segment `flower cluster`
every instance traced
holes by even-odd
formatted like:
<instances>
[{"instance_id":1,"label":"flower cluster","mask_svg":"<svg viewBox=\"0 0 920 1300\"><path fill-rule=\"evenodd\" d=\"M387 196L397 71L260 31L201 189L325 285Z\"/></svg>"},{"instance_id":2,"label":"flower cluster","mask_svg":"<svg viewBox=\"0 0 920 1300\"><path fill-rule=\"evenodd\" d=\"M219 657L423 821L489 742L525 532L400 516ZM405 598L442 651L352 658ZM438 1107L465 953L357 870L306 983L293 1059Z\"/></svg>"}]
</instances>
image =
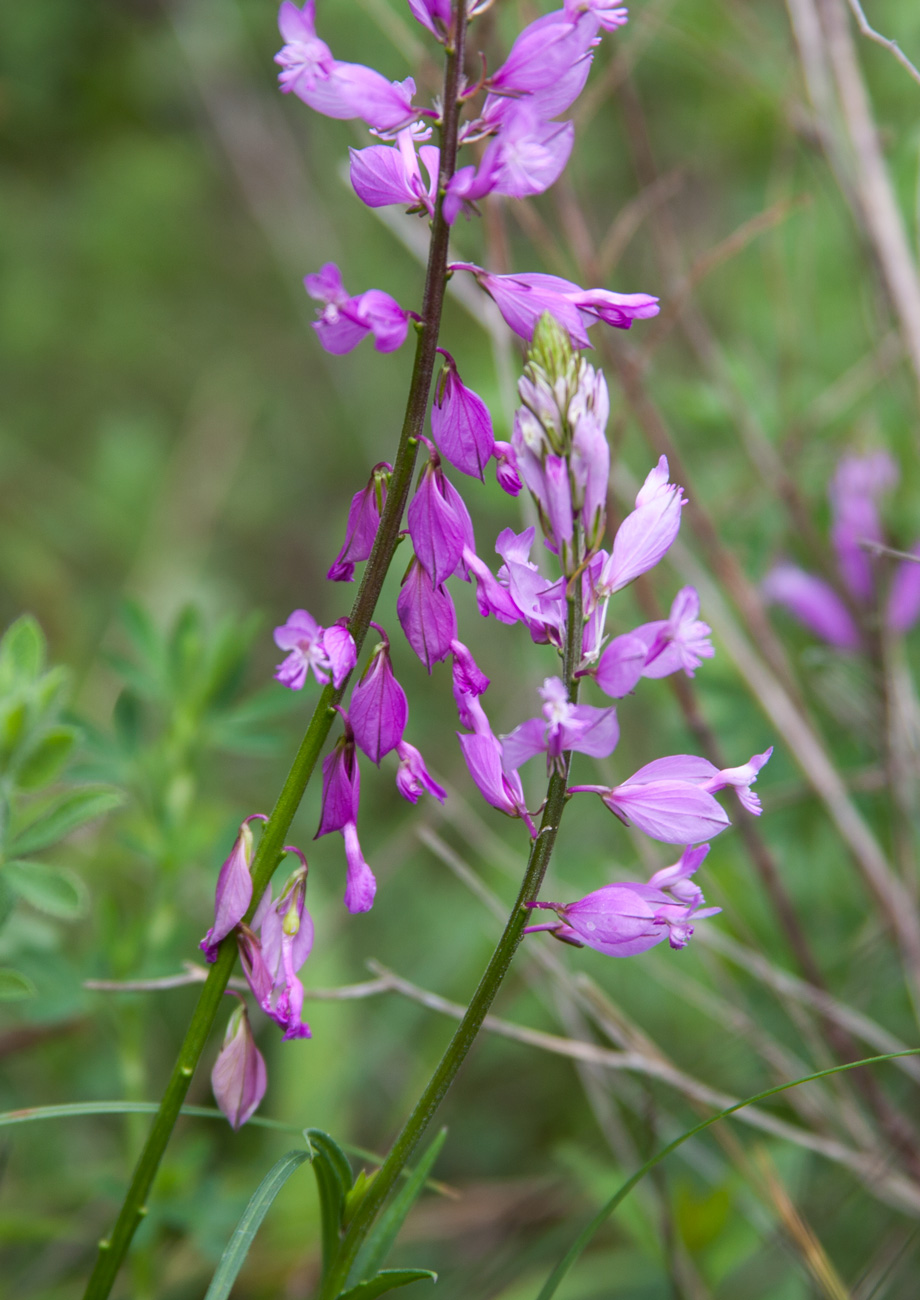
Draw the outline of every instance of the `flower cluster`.
<instances>
[{"instance_id":1,"label":"flower cluster","mask_svg":"<svg viewBox=\"0 0 920 1300\"><path fill-rule=\"evenodd\" d=\"M768 600L784 606L802 625L834 648L844 651L858 651L865 646L865 624L878 617L893 634L904 635L920 618L920 542L914 544L912 554L916 559L904 559L897 565L886 594L879 590L877 549L884 546L884 533L878 510L879 499L898 482L898 467L886 452L877 452L862 456L846 456L839 462L828 489L831 512L831 539L840 580L839 590L824 579L790 562L775 563L763 581L763 591Z\"/></svg>"}]
</instances>

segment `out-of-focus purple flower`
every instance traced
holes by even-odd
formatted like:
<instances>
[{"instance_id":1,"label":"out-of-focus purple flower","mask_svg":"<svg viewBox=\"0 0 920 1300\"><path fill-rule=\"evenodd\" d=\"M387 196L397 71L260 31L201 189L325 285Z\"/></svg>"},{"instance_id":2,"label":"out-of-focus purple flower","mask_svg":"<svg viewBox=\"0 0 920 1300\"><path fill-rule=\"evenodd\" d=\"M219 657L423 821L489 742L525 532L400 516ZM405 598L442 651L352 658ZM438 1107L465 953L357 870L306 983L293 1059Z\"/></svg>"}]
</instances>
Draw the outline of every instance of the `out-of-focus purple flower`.
<instances>
[{"instance_id":1,"label":"out-of-focus purple flower","mask_svg":"<svg viewBox=\"0 0 920 1300\"><path fill-rule=\"evenodd\" d=\"M275 678L282 684L293 690L302 689L311 669L318 683L324 685L329 682L330 662L324 646L324 630L306 610L293 610L286 623L275 628L273 635L276 645L281 649L289 652L286 658L276 669Z\"/></svg>"},{"instance_id":2,"label":"out-of-focus purple flower","mask_svg":"<svg viewBox=\"0 0 920 1300\"><path fill-rule=\"evenodd\" d=\"M682 488L668 483L669 471L667 458L663 455L656 466L649 474L636 498L636 508L623 520L615 536L611 554L601 577L601 588L608 595L618 591L660 562L674 541L679 530L682 510L685 501Z\"/></svg>"},{"instance_id":3,"label":"out-of-focus purple flower","mask_svg":"<svg viewBox=\"0 0 920 1300\"><path fill-rule=\"evenodd\" d=\"M402 797L415 805L423 791L428 793L442 803L446 800L446 791L430 776L420 751L407 742L401 741L395 748L400 761L396 782L397 788Z\"/></svg>"},{"instance_id":4,"label":"out-of-focus purple flower","mask_svg":"<svg viewBox=\"0 0 920 1300\"><path fill-rule=\"evenodd\" d=\"M408 529L416 555L436 587L460 569L464 549L475 550L475 542L469 514L460 496L443 474L438 453L432 449L428 462L421 472L418 487L407 511Z\"/></svg>"},{"instance_id":5,"label":"out-of-focus purple flower","mask_svg":"<svg viewBox=\"0 0 920 1300\"><path fill-rule=\"evenodd\" d=\"M419 155L428 175L427 186L422 177L415 149L418 133L412 126L398 132L395 146L377 145L362 149L350 149L350 177L356 193L369 207L377 208L395 204L404 204L412 211L426 211L430 215L434 214L439 168L439 148L423 144L419 150Z\"/></svg>"},{"instance_id":6,"label":"out-of-focus purple flower","mask_svg":"<svg viewBox=\"0 0 920 1300\"><path fill-rule=\"evenodd\" d=\"M445 352L445 361L436 386L431 412L431 426L434 439L442 455L456 468L465 474L483 480L485 467L492 455L495 447L491 416L484 401L461 382L453 358Z\"/></svg>"},{"instance_id":7,"label":"out-of-focus purple flower","mask_svg":"<svg viewBox=\"0 0 920 1300\"><path fill-rule=\"evenodd\" d=\"M282 69L278 79L283 92L292 92L316 111L337 119L359 118L380 132L394 132L418 116L411 102L416 89L412 77L400 82L390 82L373 68L334 60L327 45L317 38L315 30L315 0L306 0L301 10L290 0L284 0L279 11L279 27L286 44L274 58Z\"/></svg>"},{"instance_id":8,"label":"out-of-focus purple flower","mask_svg":"<svg viewBox=\"0 0 920 1300\"><path fill-rule=\"evenodd\" d=\"M261 954L264 967L273 981L269 996L260 1000L261 1008L285 1030L284 1039L309 1038L312 1031L301 1019L304 991L297 975L312 951L314 932L313 922L305 906L307 867L305 858L299 850L289 847L284 851L296 853L302 864L289 878L278 900L267 907L261 926Z\"/></svg>"},{"instance_id":9,"label":"out-of-focus purple flower","mask_svg":"<svg viewBox=\"0 0 920 1300\"><path fill-rule=\"evenodd\" d=\"M372 906L376 889L376 880L361 851L356 824L360 798L360 774L355 751L354 735L347 714L340 709L345 732L323 763L323 799L320 823L315 839L335 831L341 831L344 840L347 866L347 880L344 901L348 910L353 913L369 911Z\"/></svg>"},{"instance_id":10,"label":"out-of-focus purple flower","mask_svg":"<svg viewBox=\"0 0 920 1300\"><path fill-rule=\"evenodd\" d=\"M372 761L379 765L381 758L399 745L402 740L408 718L408 705L405 692L394 676L390 659L389 639L378 624L371 624L382 633L384 639L375 647L370 663L352 692L349 710L349 717L357 744Z\"/></svg>"},{"instance_id":11,"label":"out-of-focus purple flower","mask_svg":"<svg viewBox=\"0 0 920 1300\"><path fill-rule=\"evenodd\" d=\"M852 651L861 648L861 636L853 617L841 598L827 582L791 563L782 563L773 567L763 581L762 592L767 599L782 605L801 623L816 635L838 649Z\"/></svg>"},{"instance_id":12,"label":"out-of-focus purple flower","mask_svg":"<svg viewBox=\"0 0 920 1300\"><path fill-rule=\"evenodd\" d=\"M433 664L446 659L450 652L451 643L457 632L456 614L451 596L444 585L435 586L417 558L413 557L403 581L397 601L397 616L408 642L430 673Z\"/></svg>"},{"instance_id":13,"label":"out-of-focus purple flower","mask_svg":"<svg viewBox=\"0 0 920 1300\"><path fill-rule=\"evenodd\" d=\"M873 562L863 546L864 542L882 542L883 534L877 503L880 496L896 484L898 477L897 465L886 452L880 451L864 456L847 456L842 458L829 485L829 495L833 517L831 536L843 580L852 595L861 602L870 603L874 593Z\"/></svg>"},{"instance_id":14,"label":"out-of-focus purple flower","mask_svg":"<svg viewBox=\"0 0 920 1300\"><path fill-rule=\"evenodd\" d=\"M529 342L539 319L547 310L566 330L576 348L590 347L586 330L599 320L619 328L628 329L634 320L652 317L659 313L658 299L645 294L624 295L601 289L586 290L571 282L556 276L534 273L514 275L492 275L472 263L453 263L449 269L470 271L482 288L493 298L506 322L513 331Z\"/></svg>"},{"instance_id":15,"label":"out-of-focus purple flower","mask_svg":"<svg viewBox=\"0 0 920 1300\"><path fill-rule=\"evenodd\" d=\"M584 13L592 13L602 28L608 31L613 31L626 24L628 20L628 11L625 6L613 5L607 0L564 0L564 10L567 16L573 19Z\"/></svg>"},{"instance_id":16,"label":"out-of-focus purple flower","mask_svg":"<svg viewBox=\"0 0 920 1300\"><path fill-rule=\"evenodd\" d=\"M547 929L555 937L576 946L587 946L607 955L622 957L638 955L668 937L672 949L684 948L693 934L693 922L719 913L722 909L700 907L704 901L701 891L686 881L709 851L706 844L698 849L686 851L679 863L656 874L648 884L633 882L604 886L572 904L534 903L530 907L556 911L561 923L527 927L525 934Z\"/></svg>"},{"instance_id":17,"label":"out-of-focus purple flower","mask_svg":"<svg viewBox=\"0 0 920 1300\"><path fill-rule=\"evenodd\" d=\"M496 479L500 487L508 494L513 497L517 497L523 486L517 470L515 453L513 447L508 442L496 441L494 445L494 454L496 462Z\"/></svg>"},{"instance_id":18,"label":"out-of-focus purple flower","mask_svg":"<svg viewBox=\"0 0 920 1300\"><path fill-rule=\"evenodd\" d=\"M372 289L356 297L347 294L336 264L328 263L317 273L307 275L303 281L309 296L321 304L314 326L324 349L334 355L341 355L352 350L369 334L373 334L376 350L386 353L398 349L405 340L408 329L408 314L391 296L380 290Z\"/></svg>"},{"instance_id":19,"label":"out-of-focus purple flower","mask_svg":"<svg viewBox=\"0 0 920 1300\"><path fill-rule=\"evenodd\" d=\"M249 823L255 820L267 821L265 814L253 814L245 819L242 823L230 854L222 866L218 878L215 897L215 922L198 945L209 963L216 961L220 943L242 920L249 907L252 897L252 880L250 872L253 853L253 834Z\"/></svg>"},{"instance_id":20,"label":"out-of-focus purple flower","mask_svg":"<svg viewBox=\"0 0 920 1300\"><path fill-rule=\"evenodd\" d=\"M510 733L501 737L503 767L507 771L515 771L527 760L539 753L546 753L548 771L555 767L562 771L562 753L572 750L594 757L608 757L618 744L619 732L615 707L599 708L571 703L566 688L561 679L554 677L545 680L539 692L544 701L543 717L533 718L521 724Z\"/></svg>"},{"instance_id":21,"label":"out-of-focus purple flower","mask_svg":"<svg viewBox=\"0 0 920 1300\"><path fill-rule=\"evenodd\" d=\"M917 557L916 561L903 561L896 570L890 588L886 611L886 621L889 628L900 635L910 630L920 617L920 543L916 543L911 553Z\"/></svg>"},{"instance_id":22,"label":"out-of-focus purple flower","mask_svg":"<svg viewBox=\"0 0 920 1300\"><path fill-rule=\"evenodd\" d=\"M234 1130L238 1130L253 1114L264 1096L267 1085L267 1075L265 1062L255 1043L244 1002L240 1003L233 1011L229 1020L222 1047L211 1073L211 1083L215 1100Z\"/></svg>"},{"instance_id":23,"label":"out-of-focus purple flower","mask_svg":"<svg viewBox=\"0 0 920 1300\"><path fill-rule=\"evenodd\" d=\"M506 95L518 96L550 87L574 66L590 56L590 50L596 43L597 22L589 15L568 16L562 9L541 17L527 26L514 41L507 60L489 79L490 90Z\"/></svg>"},{"instance_id":24,"label":"out-of-focus purple flower","mask_svg":"<svg viewBox=\"0 0 920 1300\"><path fill-rule=\"evenodd\" d=\"M699 619L699 597L695 589L688 586L680 590L674 600L667 620L659 620L637 627L631 635L643 641L648 649L642 675L649 678L662 678L682 669L691 679L703 659L713 657L715 652L710 640L711 628Z\"/></svg>"},{"instance_id":25,"label":"out-of-focus purple flower","mask_svg":"<svg viewBox=\"0 0 920 1300\"><path fill-rule=\"evenodd\" d=\"M451 16L451 0L408 0L409 7L414 17L440 40L444 40L450 28Z\"/></svg>"},{"instance_id":26,"label":"out-of-focus purple flower","mask_svg":"<svg viewBox=\"0 0 920 1300\"><path fill-rule=\"evenodd\" d=\"M354 495L349 509L344 543L326 577L333 581L353 581L355 563L365 560L370 556L379 525L381 511L386 500L387 486L393 468L388 462L381 462L375 466L366 487Z\"/></svg>"}]
</instances>

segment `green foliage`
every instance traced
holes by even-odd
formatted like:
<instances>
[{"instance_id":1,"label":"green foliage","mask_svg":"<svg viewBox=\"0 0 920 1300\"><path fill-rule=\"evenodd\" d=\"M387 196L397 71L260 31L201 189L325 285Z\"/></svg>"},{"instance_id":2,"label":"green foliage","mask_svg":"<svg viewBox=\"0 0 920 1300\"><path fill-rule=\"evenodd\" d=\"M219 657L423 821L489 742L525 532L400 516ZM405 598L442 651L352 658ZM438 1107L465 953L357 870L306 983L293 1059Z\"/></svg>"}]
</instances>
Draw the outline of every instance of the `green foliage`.
<instances>
[{"instance_id":1,"label":"green foliage","mask_svg":"<svg viewBox=\"0 0 920 1300\"><path fill-rule=\"evenodd\" d=\"M361 1283L341 1293L339 1300L372 1300L392 1290L406 1286L416 1281L425 1280L437 1281L437 1274L429 1270L404 1269L400 1270L385 1270L373 1278Z\"/></svg>"}]
</instances>

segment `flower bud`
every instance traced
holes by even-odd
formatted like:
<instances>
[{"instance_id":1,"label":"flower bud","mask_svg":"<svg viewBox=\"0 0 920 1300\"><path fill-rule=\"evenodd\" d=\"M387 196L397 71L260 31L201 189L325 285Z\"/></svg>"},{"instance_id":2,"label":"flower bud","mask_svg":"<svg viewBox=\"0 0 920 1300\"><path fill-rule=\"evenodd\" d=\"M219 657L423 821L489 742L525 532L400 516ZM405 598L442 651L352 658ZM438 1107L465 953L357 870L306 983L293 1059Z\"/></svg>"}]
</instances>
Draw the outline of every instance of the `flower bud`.
<instances>
[{"instance_id":1,"label":"flower bud","mask_svg":"<svg viewBox=\"0 0 920 1300\"><path fill-rule=\"evenodd\" d=\"M252 1115L264 1096L267 1085L267 1073L264 1059L255 1044L245 1005L241 1001L230 1017L223 1044L212 1071L211 1080L215 1100L234 1130L239 1129Z\"/></svg>"}]
</instances>

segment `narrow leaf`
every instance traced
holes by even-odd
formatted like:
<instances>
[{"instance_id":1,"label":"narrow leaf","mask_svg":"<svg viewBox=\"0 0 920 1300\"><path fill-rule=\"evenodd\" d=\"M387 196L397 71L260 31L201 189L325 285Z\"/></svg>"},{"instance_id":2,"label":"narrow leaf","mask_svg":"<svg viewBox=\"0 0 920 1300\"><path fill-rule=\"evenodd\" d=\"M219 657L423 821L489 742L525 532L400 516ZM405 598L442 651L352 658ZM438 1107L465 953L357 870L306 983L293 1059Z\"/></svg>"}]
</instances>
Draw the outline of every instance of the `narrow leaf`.
<instances>
[{"instance_id":1,"label":"narrow leaf","mask_svg":"<svg viewBox=\"0 0 920 1300\"><path fill-rule=\"evenodd\" d=\"M318 1188L321 1216L321 1239L324 1276L332 1262L339 1246L347 1196L353 1184L353 1174L347 1157L330 1136L317 1129L307 1129L304 1134L312 1152L312 1165Z\"/></svg>"},{"instance_id":2,"label":"narrow leaf","mask_svg":"<svg viewBox=\"0 0 920 1300\"><path fill-rule=\"evenodd\" d=\"M85 886L78 876L68 869L41 863L17 861L4 863L0 876L19 896L34 907L52 916L67 920L76 918L85 913L88 899Z\"/></svg>"},{"instance_id":3,"label":"narrow leaf","mask_svg":"<svg viewBox=\"0 0 920 1300\"><path fill-rule=\"evenodd\" d=\"M34 789L49 784L58 774L67 762L73 750L78 734L74 728L62 726L49 731L45 735L18 766L15 775L16 782L21 788Z\"/></svg>"},{"instance_id":4,"label":"narrow leaf","mask_svg":"<svg viewBox=\"0 0 920 1300\"><path fill-rule=\"evenodd\" d=\"M339 1296L339 1300L372 1300L394 1289L408 1285L413 1282L427 1279L436 1282L437 1274L431 1270L421 1269L404 1269L402 1270L387 1270L368 1280L360 1283Z\"/></svg>"},{"instance_id":5,"label":"narrow leaf","mask_svg":"<svg viewBox=\"0 0 920 1300\"><path fill-rule=\"evenodd\" d=\"M91 787L87 786L74 789L55 799L15 838L11 847L11 853L18 857L27 856L58 841L77 828L119 806L123 801L122 793L107 787Z\"/></svg>"},{"instance_id":6,"label":"narrow leaf","mask_svg":"<svg viewBox=\"0 0 920 1300\"><path fill-rule=\"evenodd\" d=\"M309 1156L309 1151L293 1150L284 1155L272 1168L257 1188L246 1207L224 1251L206 1294L205 1300L226 1300L244 1263L256 1233L272 1203L289 1177Z\"/></svg>"},{"instance_id":7,"label":"narrow leaf","mask_svg":"<svg viewBox=\"0 0 920 1300\"><path fill-rule=\"evenodd\" d=\"M686 1141L708 1127L742 1109L803 1084L856 1068L920 1053L920 1047L839 1065L778 1085L738 1102L698 1123L666 1146L638 1169L601 1208L582 1230L541 1288L536 1300L551 1300L565 1276L597 1231L648 1172Z\"/></svg>"},{"instance_id":8,"label":"narrow leaf","mask_svg":"<svg viewBox=\"0 0 920 1300\"><path fill-rule=\"evenodd\" d=\"M429 1145L399 1191L369 1235L356 1263L353 1276L365 1280L375 1275L384 1262L411 1208L422 1192L432 1168L442 1148L447 1135L447 1128L442 1128Z\"/></svg>"},{"instance_id":9,"label":"narrow leaf","mask_svg":"<svg viewBox=\"0 0 920 1300\"><path fill-rule=\"evenodd\" d=\"M37 992L34 984L28 977L17 971L10 968L0 968L0 1001L18 1001L35 996Z\"/></svg>"}]
</instances>

